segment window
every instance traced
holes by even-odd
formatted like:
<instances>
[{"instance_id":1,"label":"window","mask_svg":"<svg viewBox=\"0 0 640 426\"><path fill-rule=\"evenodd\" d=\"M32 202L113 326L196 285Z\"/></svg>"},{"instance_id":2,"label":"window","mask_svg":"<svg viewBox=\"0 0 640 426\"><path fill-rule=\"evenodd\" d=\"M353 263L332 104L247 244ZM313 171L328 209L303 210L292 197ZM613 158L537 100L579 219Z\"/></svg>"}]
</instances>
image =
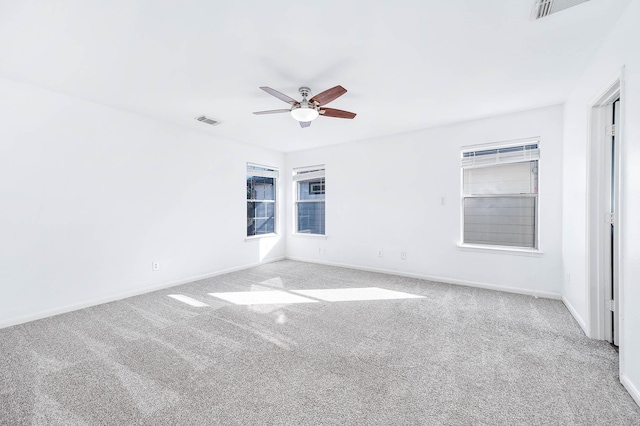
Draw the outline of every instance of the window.
<instances>
[{"instance_id":1,"label":"window","mask_svg":"<svg viewBox=\"0 0 640 426\"><path fill-rule=\"evenodd\" d=\"M246 188L247 196L247 236L252 236L268 234L274 234L276 231L276 194L278 170L257 165L249 164L247 166Z\"/></svg>"},{"instance_id":2,"label":"window","mask_svg":"<svg viewBox=\"0 0 640 426\"><path fill-rule=\"evenodd\" d=\"M324 166L314 166L314 167L295 169L293 178L296 186L295 190L296 194L296 221L295 225L297 233L325 235L325 173Z\"/></svg>"},{"instance_id":3,"label":"window","mask_svg":"<svg viewBox=\"0 0 640 426\"><path fill-rule=\"evenodd\" d=\"M463 191L463 243L472 244L536 249L538 238L537 212L538 208L538 176L539 142L535 140L505 145L462 150Z\"/></svg>"}]
</instances>

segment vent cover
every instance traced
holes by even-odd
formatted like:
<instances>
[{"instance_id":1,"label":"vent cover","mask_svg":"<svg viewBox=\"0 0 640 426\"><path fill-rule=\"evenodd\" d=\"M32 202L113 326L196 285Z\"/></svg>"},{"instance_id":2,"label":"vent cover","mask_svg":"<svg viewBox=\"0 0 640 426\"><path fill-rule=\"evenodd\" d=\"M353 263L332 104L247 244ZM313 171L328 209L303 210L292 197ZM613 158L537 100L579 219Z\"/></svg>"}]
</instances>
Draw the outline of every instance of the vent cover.
<instances>
[{"instance_id":1,"label":"vent cover","mask_svg":"<svg viewBox=\"0 0 640 426\"><path fill-rule=\"evenodd\" d=\"M534 5L532 15L532 19L535 20L543 18L549 15L560 11L577 5L583 3L587 2L589 0L537 0Z\"/></svg>"},{"instance_id":2,"label":"vent cover","mask_svg":"<svg viewBox=\"0 0 640 426\"><path fill-rule=\"evenodd\" d=\"M203 115L204 116L197 117L196 119L201 122L214 126L220 124L220 122L213 119L207 117Z\"/></svg>"}]
</instances>

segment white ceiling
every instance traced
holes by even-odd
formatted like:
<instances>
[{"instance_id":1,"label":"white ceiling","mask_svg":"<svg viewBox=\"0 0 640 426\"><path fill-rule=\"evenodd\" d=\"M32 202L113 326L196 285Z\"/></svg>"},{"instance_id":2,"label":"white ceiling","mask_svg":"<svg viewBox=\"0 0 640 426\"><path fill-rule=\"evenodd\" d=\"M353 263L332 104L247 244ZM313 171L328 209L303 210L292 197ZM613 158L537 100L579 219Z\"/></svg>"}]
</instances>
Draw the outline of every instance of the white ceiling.
<instances>
[{"instance_id":1,"label":"white ceiling","mask_svg":"<svg viewBox=\"0 0 640 426\"><path fill-rule=\"evenodd\" d=\"M471 0L313 1L257 0L252 1L162 0L55 1L2 0L0 4L0 77L46 88L181 125L219 137L271 148L285 152L400 133L454 122L560 103L565 100L573 84L630 0L593 0L534 22L529 19L534 0ZM349 91L327 106L359 113L354 120L320 117L304 130L287 114L255 116L252 111L287 108L286 104L258 89L266 85L297 99L299 86L309 86L315 94L339 84ZM193 119L203 114L223 122L213 128Z\"/></svg>"}]
</instances>

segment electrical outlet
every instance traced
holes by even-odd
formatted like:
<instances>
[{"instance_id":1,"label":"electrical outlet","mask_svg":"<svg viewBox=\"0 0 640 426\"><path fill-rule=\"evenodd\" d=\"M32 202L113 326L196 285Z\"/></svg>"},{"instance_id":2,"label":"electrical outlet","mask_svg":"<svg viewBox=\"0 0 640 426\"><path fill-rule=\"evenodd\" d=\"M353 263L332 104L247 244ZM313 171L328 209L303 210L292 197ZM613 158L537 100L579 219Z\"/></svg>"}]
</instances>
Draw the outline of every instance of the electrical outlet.
<instances>
[{"instance_id":1,"label":"electrical outlet","mask_svg":"<svg viewBox=\"0 0 640 426\"><path fill-rule=\"evenodd\" d=\"M160 265L159 262L152 262L152 271L158 271L160 269Z\"/></svg>"},{"instance_id":2,"label":"electrical outlet","mask_svg":"<svg viewBox=\"0 0 640 426\"><path fill-rule=\"evenodd\" d=\"M402 260L406 260L407 254L404 250L403 253L402 251L400 255L401 259Z\"/></svg>"},{"instance_id":3,"label":"electrical outlet","mask_svg":"<svg viewBox=\"0 0 640 426\"><path fill-rule=\"evenodd\" d=\"M379 250L378 253L378 257L383 257L383 250Z\"/></svg>"}]
</instances>

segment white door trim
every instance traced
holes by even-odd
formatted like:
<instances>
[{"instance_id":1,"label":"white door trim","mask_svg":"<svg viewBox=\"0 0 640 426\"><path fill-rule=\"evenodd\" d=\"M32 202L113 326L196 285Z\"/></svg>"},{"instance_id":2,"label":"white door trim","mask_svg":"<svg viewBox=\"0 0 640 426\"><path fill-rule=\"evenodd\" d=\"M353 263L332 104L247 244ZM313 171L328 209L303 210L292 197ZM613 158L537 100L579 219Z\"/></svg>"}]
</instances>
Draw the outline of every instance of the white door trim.
<instances>
[{"instance_id":1,"label":"white door trim","mask_svg":"<svg viewBox=\"0 0 640 426\"><path fill-rule=\"evenodd\" d=\"M623 301L623 287L620 263L624 257L622 253L622 243L624 222L621 216L623 200L621 199L622 153L624 149L624 113L625 109L624 90L624 67L613 80L589 105L589 123L587 149L587 186L586 190L587 198L587 280L588 331L589 337L602 340L608 337L605 325L609 326L605 318L605 305L609 292L605 287L610 269L605 248L608 225L604 217L610 191L607 187L608 177L605 176L607 157L606 128L611 119L612 103L619 97L622 120L616 125L615 176L616 187L613 189L616 193L614 211L615 253L613 265L614 275L618 281L619 297ZM620 367L622 372L623 364L623 306L619 303L618 310L620 329Z\"/></svg>"}]
</instances>

